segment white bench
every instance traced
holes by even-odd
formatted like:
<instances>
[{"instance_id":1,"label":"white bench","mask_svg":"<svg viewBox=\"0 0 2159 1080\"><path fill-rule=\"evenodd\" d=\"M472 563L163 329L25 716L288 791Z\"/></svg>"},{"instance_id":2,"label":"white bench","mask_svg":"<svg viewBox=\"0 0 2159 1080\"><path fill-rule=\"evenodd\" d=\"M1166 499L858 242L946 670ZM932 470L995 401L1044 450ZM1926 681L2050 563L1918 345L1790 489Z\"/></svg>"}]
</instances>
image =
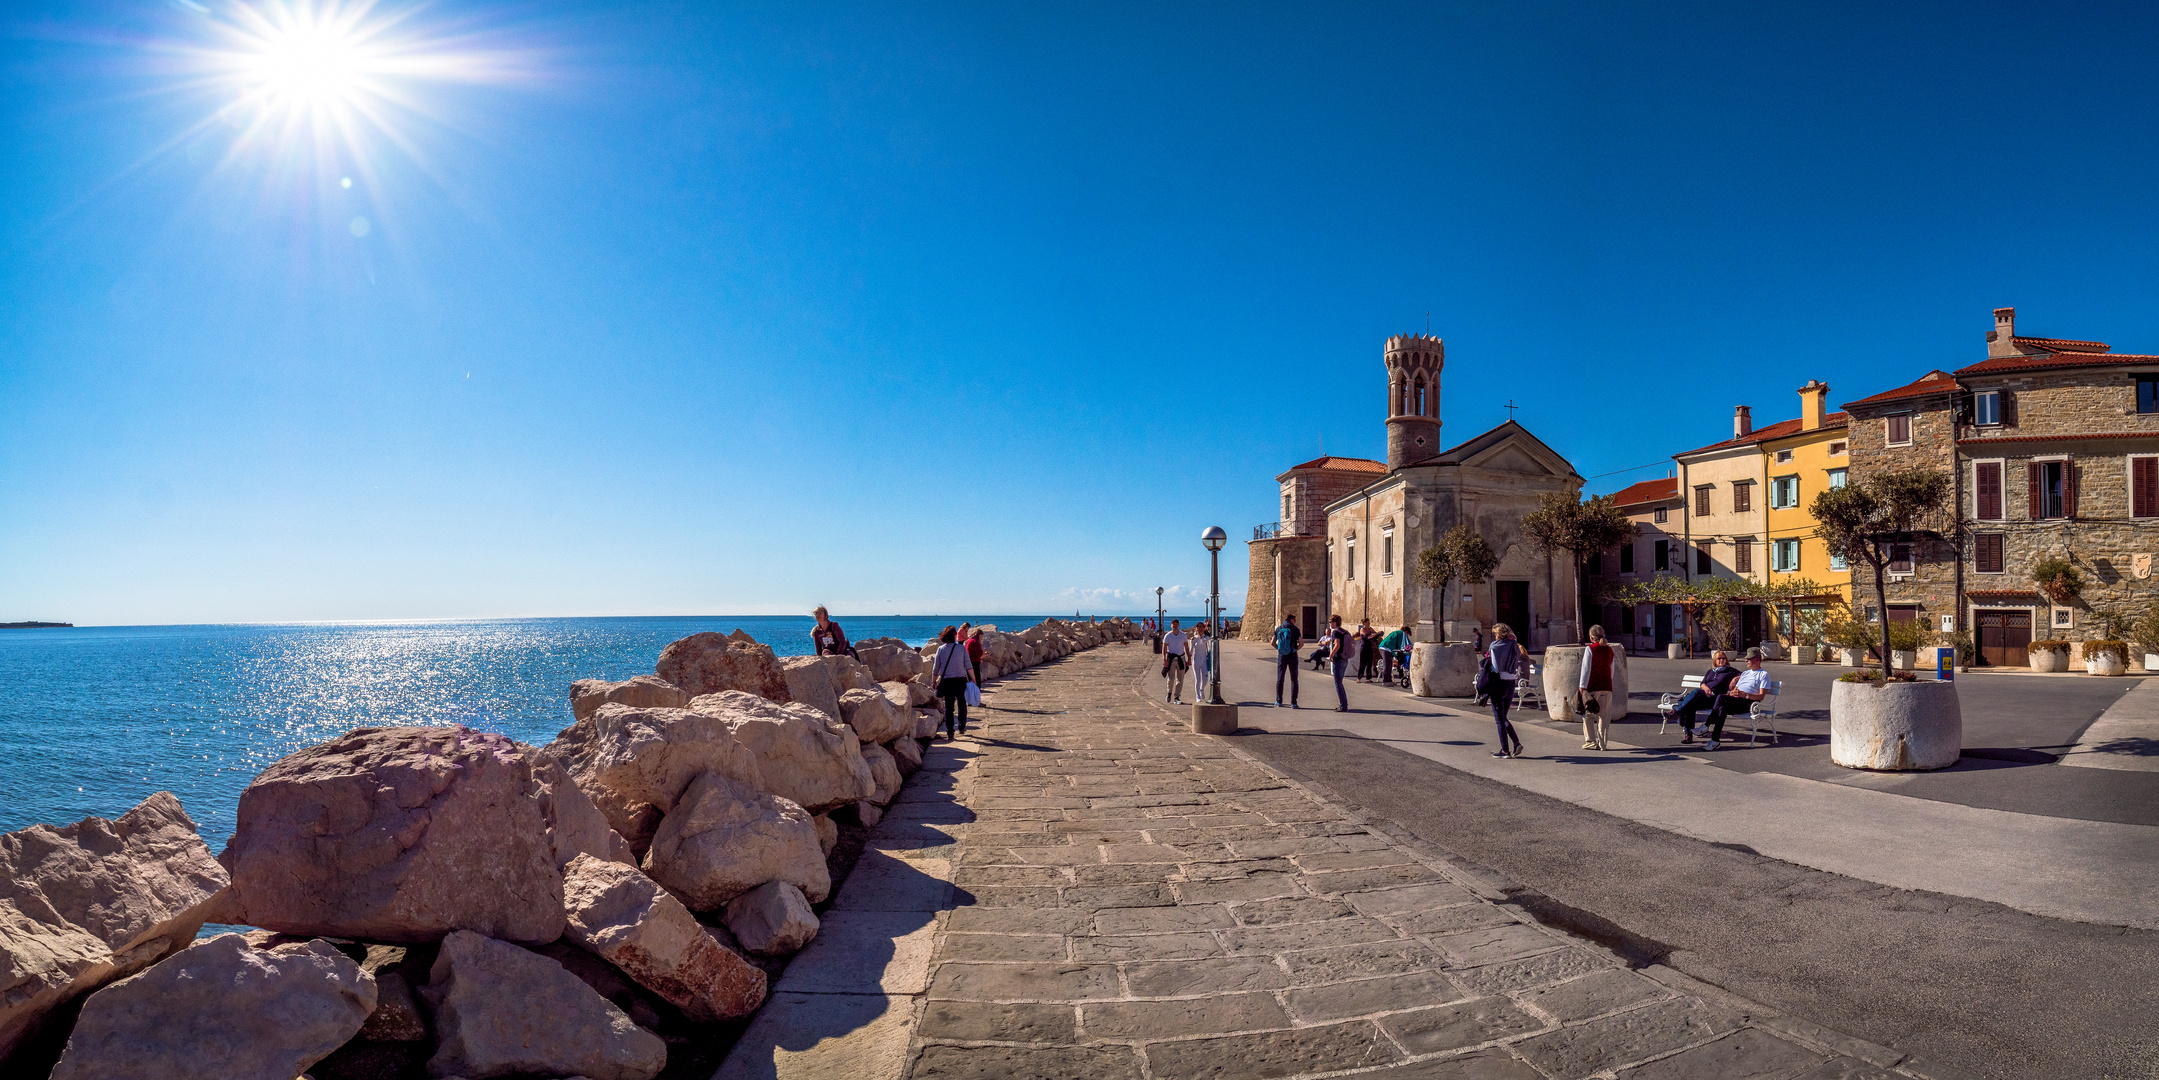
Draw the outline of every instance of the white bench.
<instances>
[{"instance_id":1,"label":"white bench","mask_svg":"<svg viewBox=\"0 0 2159 1080\"><path fill-rule=\"evenodd\" d=\"M1541 689L1541 667L1533 662L1525 662L1525 673L1517 682L1516 696L1513 704L1515 708L1546 708Z\"/></svg>"},{"instance_id":2,"label":"white bench","mask_svg":"<svg viewBox=\"0 0 2159 1080\"><path fill-rule=\"evenodd\" d=\"M1779 733L1775 726L1782 680L1772 680L1767 683L1764 698L1751 704L1748 714L1750 725L1750 746L1756 745L1759 728L1765 724L1770 728L1772 743L1777 743ZM1701 688L1703 677L1690 675L1683 678L1681 691L1665 693L1661 696L1658 707L1661 719L1659 733L1663 734L1669 724L1677 721L1678 706L1688 693Z\"/></svg>"}]
</instances>

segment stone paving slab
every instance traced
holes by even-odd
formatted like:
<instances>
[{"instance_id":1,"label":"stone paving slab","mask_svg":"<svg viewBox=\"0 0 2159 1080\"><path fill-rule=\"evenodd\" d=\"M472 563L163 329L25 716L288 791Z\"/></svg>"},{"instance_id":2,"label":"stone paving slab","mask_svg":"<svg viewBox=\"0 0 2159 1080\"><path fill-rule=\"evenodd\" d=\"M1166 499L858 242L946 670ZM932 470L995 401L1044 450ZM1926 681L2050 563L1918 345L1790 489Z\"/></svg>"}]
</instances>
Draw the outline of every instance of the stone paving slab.
<instances>
[{"instance_id":1,"label":"stone paving slab","mask_svg":"<svg viewBox=\"0 0 2159 1080\"><path fill-rule=\"evenodd\" d=\"M1695 1077L1871 1080L1925 1075L1892 1051L1784 1018L1659 967L1635 970L1602 946L1541 925L1458 862L1413 848L1236 752L1233 741L1192 734L1180 716L1154 704L1145 646L1107 646L1003 680L990 700L1026 703L1026 711L985 709L969 738L935 742L829 914L826 932L793 963L722 1075L875 1078L1223 1078L1368 1076L1399 1080L1674 1080ZM766 1021L780 1006L828 1017L820 1022ZM777 1072L736 1063L745 1054L780 1054ZM859 1061L841 1051L859 1041Z\"/></svg>"}]
</instances>

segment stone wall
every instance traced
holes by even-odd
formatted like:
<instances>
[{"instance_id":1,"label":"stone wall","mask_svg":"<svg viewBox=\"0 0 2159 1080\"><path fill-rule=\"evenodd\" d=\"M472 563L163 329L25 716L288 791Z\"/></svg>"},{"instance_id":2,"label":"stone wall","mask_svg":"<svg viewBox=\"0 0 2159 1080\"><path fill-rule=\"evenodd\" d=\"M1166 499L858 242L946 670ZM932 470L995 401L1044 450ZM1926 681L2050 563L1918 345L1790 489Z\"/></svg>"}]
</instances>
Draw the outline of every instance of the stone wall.
<instances>
[{"instance_id":1,"label":"stone wall","mask_svg":"<svg viewBox=\"0 0 2159 1080\"><path fill-rule=\"evenodd\" d=\"M1328 602L1326 546L1323 537L1313 536L1251 542L1250 586L1243 615L1241 636L1250 640L1269 640L1284 611L1298 616L1302 631L1302 607L1309 605L1318 609L1317 621L1324 625Z\"/></svg>"},{"instance_id":2,"label":"stone wall","mask_svg":"<svg viewBox=\"0 0 2159 1080\"><path fill-rule=\"evenodd\" d=\"M1953 394L1936 393L1878 404L1846 406L1851 415L1849 480L1855 482L1886 472L1925 466L1949 472L1954 466ZM1921 543L1914 550L1914 574L1885 583L1889 605L1914 604L1930 630L1939 630L1942 615L1959 616L1957 626L1964 624L1957 606L1956 583L1957 560L1964 554L1947 543ZM1852 608L1856 616L1879 606L1872 567L1859 560L1850 565ZM1909 411L1912 416L1910 446L1886 446L1886 416Z\"/></svg>"},{"instance_id":3,"label":"stone wall","mask_svg":"<svg viewBox=\"0 0 2159 1080\"><path fill-rule=\"evenodd\" d=\"M1398 482L1382 486L1366 498L1337 511L1329 518L1326 542L1332 557L1327 557L1332 614L1341 616L1345 626L1354 627L1361 619L1370 619L1376 626L1390 629L1404 624L1405 607L1411 607L1406 548L1412 535L1404 514L1405 486ZM1392 538L1391 566L1385 556L1386 540ZM1355 577L1350 575L1353 559Z\"/></svg>"}]
</instances>

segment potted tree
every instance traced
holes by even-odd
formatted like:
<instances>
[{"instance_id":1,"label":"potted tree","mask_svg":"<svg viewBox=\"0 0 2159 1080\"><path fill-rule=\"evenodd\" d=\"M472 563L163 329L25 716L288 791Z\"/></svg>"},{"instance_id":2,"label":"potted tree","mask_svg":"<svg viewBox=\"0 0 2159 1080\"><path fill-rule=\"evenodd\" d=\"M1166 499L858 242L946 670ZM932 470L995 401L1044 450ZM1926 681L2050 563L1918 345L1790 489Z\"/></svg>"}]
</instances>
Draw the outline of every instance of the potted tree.
<instances>
[{"instance_id":1,"label":"potted tree","mask_svg":"<svg viewBox=\"0 0 2159 1080\"><path fill-rule=\"evenodd\" d=\"M1467 524L1459 524L1418 555L1416 572L1421 585L1439 590L1442 610L1434 611L1438 642L1416 648L1412 653L1411 686L1414 695L1425 697L1467 697L1474 693L1477 658L1474 647L1466 643L1448 644L1446 609L1451 608L1449 583L1458 580L1465 584L1482 584L1499 561L1484 539Z\"/></svg>"},{"instance_id":2,"label":"potted tree","mask_svg":"<svg viewBox=\"0 0 2159 1080\"><path fill-rule=\"evenodd\" d=\"M2051 557L2036 564L2033 571L2033 579L2043 593L2056 604L2068 605L2077 601L2084 589L2084 581L2081 573L2068 558Z\"/></svg>"},{"instance_id":3,"label":"potted tree","mask_svg":"<svg viewBox=\"0 0 2159 1080\"><path fill-rule=\"evenodd\" d=\"M2085 640L2082 651L2087 673L2098 676L2121 676L2127 671L2128 642L2117 638Z\"/></svg>"},{"instance_id":4,"label":"potted tree","mask_svg":"<svg viewBox=\"0 0 2159 1080\"><path fill-rule=\"evenodd\" d=\"M1951 506L1952 480L1946 471L1917 468L1879 474L1819 493L1809 507L1830 554L1871 571L1878 608L1883 613L1876 642L1885 670L1855 669L1833 684L1831 702L1831 759L1844 767L1896 771L1936 769L1955 764L1961 753L1961 709L1954 682L1919 681L1895 670L1895 622L1887 617L1886 577L1893 545L1937 543L1957 529ZM1907 648L1916 649L1918 641L1907 640Z\"/></svg>"},{"instance_id":5,"label":"potted tree","mask_svg":"<svg viewBox=\"0 0 2159 1080\"><path fill-rule=\"evenodd\" d=\"M1621 512L1611 496L1597 496L1583 501L1567 493L1549 492L1540 497L1539 508L1521 517L1522 535L1547 556L1566 551L1574 571L1575 618L1572 623L1574 642L1585 641L1579 599L1584 559L1633 540L1640 529ZM1548 645L1543 655L1544 692L1552 720L1572 720L1575 692L1585 648L1582 644L1560 645Z\"/></svg>"}]
</instances>

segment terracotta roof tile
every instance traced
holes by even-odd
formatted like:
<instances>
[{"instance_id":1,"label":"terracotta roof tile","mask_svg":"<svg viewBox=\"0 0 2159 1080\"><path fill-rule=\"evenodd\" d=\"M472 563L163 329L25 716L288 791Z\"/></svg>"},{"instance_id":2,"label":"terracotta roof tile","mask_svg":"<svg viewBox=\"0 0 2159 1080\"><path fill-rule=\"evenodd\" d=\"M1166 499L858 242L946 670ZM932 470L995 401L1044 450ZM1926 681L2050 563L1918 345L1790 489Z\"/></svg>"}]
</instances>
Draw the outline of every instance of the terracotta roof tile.
<instances>
[{"instance_id":1,"label":"terracotta roof tile","mask_svg":"<svg viewBox=\"0 0 2159 1080\"><path fill-rule=\"evenodd\" d=\"M2102 342L2067 339L2056 339L2016 336L2012 340L2015 345L2030 346L2060 352L2105 353L2109 351L2109 346Z\"/></svg>"},{"instance_id":2,"label":"terracotta roof tile","mask_svg":"<svg viewBox=\"0 0 2159 1080\"><path fill-rule=\"evenodd\" d=\"M1352 458L1328 455L1313 459L1292 467L1289 471L1296 471L1308 469L1326 469L1344 471L1382 473L1388 472L1388 467L1385 463L1369 459Z\"/></svg>"},{"instance_id":3,"label":"terracotta roof tile","mask_svg":"<svg viewBox=\"0 0 2159 1080\"><path fill-rule=\"evenodd\" d=\"M1678 499L1678 481L1674 476L1638 482L1613 494L1612 498L1618 506L1638 505L1661 501Z\"/></svg>"},{"instance_id":4,"label":"terracotta roof tile","mask_svg":"<svg viewBox=\"0 0 2159 1080\"><path fill-rule=\"evenodd\" d=\"M2065 351L2028 356L1994 358L1959 369L1956 376L2004 374L2032 370L2056 370L2069 368L2144 365L2159 365L2159 356Z\"/></svg>"},{"instance_id":5,"label":"terracotta roof tile","mask_svg":"<svg viewBox=\"0 0 2159 1080\"><path fill-rule=\"evenodd\" d=\"M2127 432L2072 433L1990 436L1959 439L1957 445L1961 447L1980 447L2003 443L2029 443L2073 441L2139 439L2148 440L2159 440L2159 431L2131 431Z\"/></svg>"},{"instance_id":6,"label":"terracotta roof tile","mask_svg":"<svg viewBox=\"0 0 2159 1080\"><path fill-rule=\"evenodd\" d=\"M1681 453L1673 456L1680 457L1714 450L1735 448L1802 434L1802 419L1797 418L1754 429L1749 435L1736 437ZM1849 416L1847 412L1839 411L1825 414L1821 430L1848 426Z\"/></svg>"},{"instance_id":7,"label":"terracotta roof tile","mask_svg":"<svg viewBox=\"0 0 2159 1080\"><path fill-rule=\"evenodd\" d=\"M1886 403L1892 401L1954 391L1958 388L1954 377L1936 368L1917 380L1904 386L1846 403L1847 410L1855 406Z\"/></svg>"}]
</instances>

